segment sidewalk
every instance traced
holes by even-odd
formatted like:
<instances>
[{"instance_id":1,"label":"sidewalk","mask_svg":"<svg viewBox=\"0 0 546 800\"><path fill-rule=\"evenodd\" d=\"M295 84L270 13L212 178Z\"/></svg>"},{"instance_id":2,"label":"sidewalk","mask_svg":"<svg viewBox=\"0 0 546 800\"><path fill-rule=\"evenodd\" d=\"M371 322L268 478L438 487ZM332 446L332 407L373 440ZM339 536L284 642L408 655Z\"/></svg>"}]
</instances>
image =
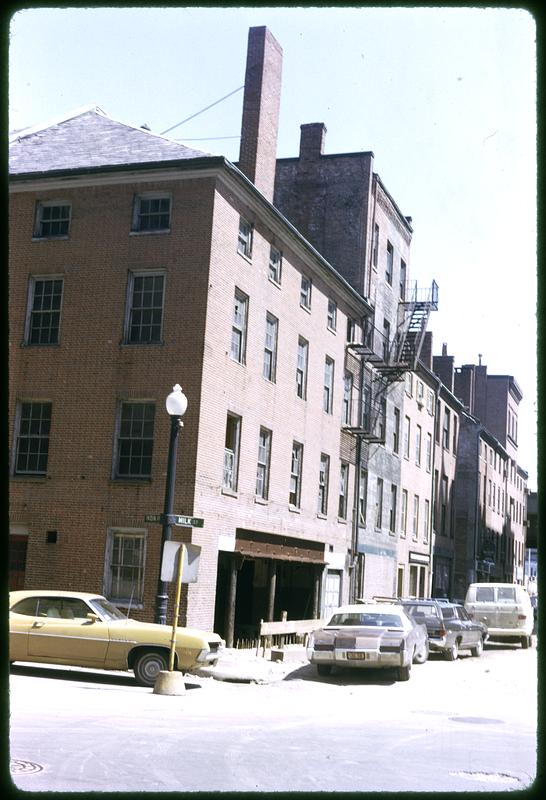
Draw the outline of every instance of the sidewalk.
<instances>
[{"instance_id":1,"label":"sidewalk","mask_svg":"<svg viewBox=\"0 0 546 800\"><path fill-rule=\"evenodd\" d=\"M245 649L225 648L216 665L192 669L192 674L203 677L211 677L217 680L239 682L270 683L284 678L287 674L308 664L304 646L289 645L279 650L273 650L273 657L278 657L278 653L282 653L282 660L272 660L272 654L271 650L266 649L264 657L260 648L260 654L256 655L256 649Z\"/></svg>"}]
</instances>

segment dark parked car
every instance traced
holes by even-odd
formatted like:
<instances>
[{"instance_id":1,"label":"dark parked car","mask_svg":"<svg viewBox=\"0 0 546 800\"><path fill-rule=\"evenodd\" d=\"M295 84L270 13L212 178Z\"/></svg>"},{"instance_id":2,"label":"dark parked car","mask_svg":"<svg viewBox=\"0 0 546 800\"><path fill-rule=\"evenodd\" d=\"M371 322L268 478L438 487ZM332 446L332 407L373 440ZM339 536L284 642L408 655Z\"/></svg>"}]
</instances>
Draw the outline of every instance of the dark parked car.
<instances>
[{"instance_id":1,"label":"dark parked car","mask_svg":"<svg viewBox=\"0 0 546 800\"><path fill-rule=\"evenodd\" d=\"M408 614L413 617L415 621L426 625L429 639L429 650L443 653L447 660L453 661L457 658L460 650L470 650L473 656L480 657L483 651L483 646L488 634L486 625L470 618L462 604L451 603L444 600L407 598L398 600Z\"/></svg>"}]
</instances>

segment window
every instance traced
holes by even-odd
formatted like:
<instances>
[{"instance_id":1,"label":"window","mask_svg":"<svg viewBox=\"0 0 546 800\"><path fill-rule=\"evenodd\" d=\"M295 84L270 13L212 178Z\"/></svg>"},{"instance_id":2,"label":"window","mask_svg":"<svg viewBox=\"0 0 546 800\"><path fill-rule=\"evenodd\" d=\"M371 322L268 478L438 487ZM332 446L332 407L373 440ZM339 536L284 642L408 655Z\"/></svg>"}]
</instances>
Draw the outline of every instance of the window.
<instances>
[{"instance_id":1,"label":"window","mask_svg":"<svg viewBox=\"0 0 546 800\"><path fill-rule=\"evenodd\" d=\"M256 488L256 496L264 500L268 500L270 462L271 444L271 439L272 435L271 431L264 428L260 428L259 439L257 467Z\"/></svg>"},{"instance_id":2,"label":"window","mask_svg":"<svg viewBox=\"0 0 546 800\"><path fill-rule=\"evenodd\" d=\"M422 407L424 403L424 386L423 381L417 380L416 385L416 399L419 407Z\"/></svg>"},{"instance_id":3,"label":"window","mask_svg":"<svg viewBox=\"0 0 546 800\"><path fill-rule=\"evenodd\" d=\"M247 328L248 304L248 297L237 288L235 289L231 349L231 358L241 364L245 364Z\"/></svg>"},{"instance_id":4,"label":"window","mask_svg":"<svg viewBox=\"0 0 546 800\"><path fill-rule=\"evenodd\" d=\"M386 436L387 405L386 398L381 398L380 403L380 411L378 419L378 437L381 442L385 442Z\"/></svg>"},{"instance_id":5,"label":"window","mask_svg":"<svg viewBox=\"0 0 546 800\"><path fill-rule=\"evenodd\" d=\"M152 469L152 458L154 434L155 403L139 402L121 402L119 409L119 414L115 478L150 478Z\"/></svg>"},{"instance_id":6,"label":"window","mask_svg":"<svg viewBox=\"0 0 546 800\"><path fill-rule=\"evenodd\" d=\"M340 481L338 507L338 517L344 521L347 517L348 485L349 475L349 464L342 461L340 471Z\"/></svg>"},{"instance_id":7,"label":"window","mask_svg":"<svg viewBox=\"0 0 546 800\"><path fill-rule=\"evenodd\" d=\"M329 477L329 466L330 460L329 455L321 454L320 462L319 477L318 506L318 513L321 515L326 516L327 512Z\"/></svg>"},{"instance_id":8,"label":"window","mask_svg":"<svg viewBox=\"0 0 546 800\"><path fill-rule=\"evenodd\" d=\"M422 434L422 430L421 426L417 425L416 427L415 448L415 459L416 465L421 466L421 450Z\"/></svg>"},{"instance_id":9,"label":"window","mask_svg":"<svg viewBox=\"0 0 546 800\"><path fill-rule=\"evenodd\" d=\"M415 542L418 538L419 522L419 499L418 495L414 495L413 504L413 512L412 533L412 537Z\"/></svg>"},{"instance_id":10,"label":"window","mask_svg":"<svg viewBox=\"0 0 546 800\"><path fill-rule=\"evenodd\" d=\"M157 194L144 194L135 196L132 231L135 232L164 232L170 230L171 202L171 198L169 194L163 193Z\"/></svg>"},{"instance_id":11,"label":"window","mask_svg":"<svg viewBox=\"0 0 546 800\"><path fill-rule=\"evenodd\" d=\"M392 286L393 276L393 259L394 255L393 246L390 241L387 241L387 247L386 270L386 279L388 284Z\"/></svg>"},{"instance_id":12,"label":"window","mask_svg":"<svg viewBox=\"0 0 546 800\"><path fill-rule=\"evenodd\" d=\"M405 416L404 421L404 445L403 443L404 451L404 457L409 460L410 456L410 418L407 416Z\"/></svg>"},{"instance_id":13,"label":"window","mask_svg":"<svg viewBox=\"0 0 546 800\"><path fill-rule=\"evenodd\" d=\"M427 390L427 410L430 415L434 415L434 393L431 389Z\"/></svg>"},{"instance_id":14,"label":"window","mask_svg":"<svg viewBox=\"0 0 546 800\"><path fill-rule=\"evenodd\" d=\"M249 259L252 257L253 235L253 227L247 220L240 216L238 240L237 252Z\"/></svg>"},{"instance_id":15,"label":"window","mask_svg":"<svg viewBox=\"0 0 546 800\"><path fill-rule=\"evenodd\" d=\"M275 382L276 378L277 347L278 331L278 319L268 312L266 315L266 323L263 370L263 376L271 382Z\"/></svg>"},{"instance_id":16,"label":"window","mask_svg":"<svg viewBox=\"0 0 546 800\"><path fill-rule=\"evenodd\" d=\"M239 449L240 445L241 425L242 421L240 417L233 414L228 413L226 424L223 478L223 487L234 492L237 492L238 482Z\"/></svg>"},{"instance_id":17,"label":"window","mask_svg":"<svg viewBox=\"0 0 546 800\"><path fill-rule=\"evenodd\" d=\"M351 426L352 410L352 399L353 377L350 372L346 372L344 376L344 387L342 413L342 423L347 426Z\"/></svg>"},{"instance_id":18,"label":"window","mask_svg":"<svg viewBox=\"0 0 546 800\"><path fill-rule=\"evenodd\" d=\"M457 452L458 436L458 419L454 414L453 419L453 445L452 449L454 454L458 453Z\"/></svg>"},{"instance_id":19,"label":"window","mask_svg":"<svg viewBox=\"0 0 546 800\"><path fill-rule=\"evenodd\" d=\"M303 445L294 441L292 446L289 502L290 506L296 508L300 508L301 502L302 458L303 460Z\"/></svg>"},{"instance_id":20,"label":"window","mask_svg":"<svg viewBox=\"0 0 546 800\"><path fill-rule=\"evenodd\" d=\"M447 512L448 494L448 480L447 476L442 476L441 483L441 508L440 533L444 536L448 534L448 516Z\"/></svg>"},{"instance_id":21,"label":"window","mask_svg":"<svg viewBox=\"0 0 546 800\"><path fill-rule=\"evenodd\" d=\"M400 265L400 280L399 284L400 292L400 298L403 302L405 300L406 292L406 275L407 271L406 262L401 258Z\"/></svg>"},{"instance_id":22,"label":"window","mask_svg":"<svg viewBox=\"0 0 546 800\"><path fill-rule=\"evenodd\" d=\"M393 438L393 453L399 453L400 423L400 409L394 407L394 415Z\"/></svg>"},{"instance_id":23,"label":"window","mask_svg":"<svg viewBox=\"0 0 546 800\"><path fill-rule=\"evenodd\" d=\"M360 468L359 479L359 526L366 527L367 507L367 495L368 473L365 468Z\"/></svg>"},{"instance_id":24,"label":"window","mask_svg":"<svg viewBox=\"0 0 546 800\"><path fill-rule=\"evenodd\" d=\"M327 326L330 330L335 331L337 324L337 305L335 301L331 299L328 300Z\"/></svg>"},{"instance_id":25,"label":"window","mask_svg":"<svg viewBox=\"0 0 546 800\"><path fill-rule=\"evenodd\" d=\"M362 389L362 415L361 424L363 429L367 432L371 432L371 418L372 396L372 392L371 385L365 384Z\"/></svg>"},{"instance_id":26,"label":"window","mask_svg":"<svg viewBox=\"0 0 546 800\"><path fill-rule=\"evenodd\" d=\"M407 395L411 397L413 396L413 372L405 372L405 390Z\"/></svg>"},{"instance_id":27,"label":"window","mask_svg":"<svg viewBox=\"0 0 546 800\"><path fill-rule=\"evenodd\" d=\"M270 248L269 265L269 278L278 285L281 285L282 275L282 252L272 245Z\"/></svg>"},{"instance_id":28,"label":"window","mask_svg":"<svg viewBox=\"0 0 546 800\"><path fill-rule=\"evenodd\" d=\"M450 410L446 407L444 412L443 429L443 437L442 444L445 449L449 449L450 441Z\"/></svg>"},{"instance_id":29,"label":"window","mask_svg":"<svg viewBox=\"0 0 546 800\"><path fill-rule=\"evenodd\" d=\"M108 535L106 556L105 593L108 599L120 603L142 604L143 599L145 551L145 540L144 533L120 530L110 530Z\"/></svg>"},{"instance_id":30,"label":"window","mask_svg":"<svg viewBox=\"0 0 546 800\"><path fill-rule=\"evenodd\" d=\"M52 404L48 402L22 402L20 407L16 445L15 474L40 475L45 475L47 470L50 433Z\"/></svg>"},{"instance_id":31,"label":"window","mask_svg":"<svg viewBox=\"0 0 546 800\"><path fill-rule=\"evenodd\" d=\"M35 238L46 238L67 237L69 233L71 214L71 207L70 203L59 201L44 201L37 204L36 219L34 235Z\"/></svg>"},{"instance_id":32,"label":"window","mask_svg":"<svg viewBox=\"0 0 546 800\"><path fill-rule=\"evenodd\" d=\"M312 283L310 279L303 274L301 278L300 301L300 305L307 310L311 310L311 301Z\"/></svg>"},{"instance_id":33,"label":"window","mask_svg":"<svg viewBox=\"0 0 546 800\"><path fill-rule=\"evenodd\" d=\"M432 434L427 432L426 447L426 469L430 474L432 467Z\"/></svg>"},{"instance_id":34,"label":"window","mask_svg":"<svg viewBox=\"0 0 546 800\"><path fill-rule=\"evenodd\" d=\"M306 400L307 390L308 351L309 346L307 341L299 336L298 343L296 377L296 389L297 397Z\"/></svg>"},{"instance_id":35,"label":"window","mask_svg":"<svg viewBox=\"0 0 546 800\"><path fill-rule=\"evenodd\" d=\"M129 344L147 344L160 343L162 339L162 330L165 282L165 275L157 273L130 273L129 277L128 298L128 308L125 337L125 342Z\"/></svg>"},{"instance_id":36,"label":"window","mask_svg":"<svg viewBox=\"0 0 546 800\"><path fill-rule=\"evenodd\" d=\"M437 402L436 414L435 435L436 442L440 444L440 433L441 411L441 404L439 400Z\"/></svg>"},{"instance_id":37,"label":"window","mask_svg":"<svg viewBox=\"0 0 546 800\"><path fill-rule=\"evenodd\" d=\"M27 345L50 345L59 343L59 334L63 287L63 278L37 278L30 279L29 294L29 309L25 339Z\"/></svg>"},{"instance_id":38,"label":"window","mask_svg":"<svg viewBox=\"0 0 546 800\"><path fill-rule=\"evenodd\" d=\"M389 528L390 532L395 533L396 531L396 524L397 502L397 487L395 484L391 484L391 498L389 514Z\"/></svg>"},{"instance_id":39,"label":"window","mask_svg":"<svg viewBox=\"0 0 546 800\"><path fill-rule=\"evenodd\" d=\"M383 504L383 479L377 477L376 492L375 521L375 526L378 530L382 528Z\"/></svg>"},{"instance_id":40,"label":"window","mask_svg":"<svg viewBox=\"0 0 546 800\"><path fill-rule=\"evenodd\" d=\"M377 267L378 262L379 242L379 225L374 222L373 244L372 253L372 258L373 266Z\"/></svg>"},{"instance_id":41,"label":"window","mask_svg":"<svg viewBox=\"0 0 546 800\"><path fill-rule=\"evenodd\" d=\"M402 492L402 497L401 520L401 536L405 537L407 533L407 525L408 503L408 492L404 489Z\"/></svg>"},{"instance_id":42,"label":"window","mask_svg":"<svg viewBox=\"0 0 546 800\"><path fill-rule=\"evenodd\" d=\"M390 323L387 319L384 319L383 326L383 360L385 363L389 363L390 341L390 332L391 328Z\"/></svg>"},{"instance_id":43,"label":"window","mask_svg":"<svg viewBox=\"0 0 546 800\"><path fill-rule=\"evenodd\" d=\"M325 361L324 378L323 401L323 409L327 414L332 414L333 408L333 397L334 375L334 361L326 355Z\"/></svg>"},{"instance_id":44,"label":"window","mask_svg":"<svg viewBox=\"0 0 546 800\"><path fill-rule=\"evenodd\" d=\"M353 318L348 317L347 320L347 342L351 343L360 342L359 331L360 329L357 321Z\"/></svg>"},{"instance_id":45,"label":"window","mask_svg":"<svg viewBox=\"0 0 546 800\"><path fill-rule=\"evenodd\" d=\"M424 504L424 509L423 532L423 540L426 545L429 541L430 519L430 501L427 499L425 499Z\"/></svg>"}]
</instances>

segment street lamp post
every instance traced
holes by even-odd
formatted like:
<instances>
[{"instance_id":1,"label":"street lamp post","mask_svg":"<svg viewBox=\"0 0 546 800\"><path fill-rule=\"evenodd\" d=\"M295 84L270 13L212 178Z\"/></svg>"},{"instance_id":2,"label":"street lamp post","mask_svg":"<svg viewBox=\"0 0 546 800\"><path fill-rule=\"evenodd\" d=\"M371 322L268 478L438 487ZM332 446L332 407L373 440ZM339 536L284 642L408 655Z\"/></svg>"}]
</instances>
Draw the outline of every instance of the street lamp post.
<instances>
[{"instance_id":1,"label":"street lamp post","mask_svg":"<svg viewBox=\"0 0 546 800\"><path fill-rule=\"evenodd\" d=\"M176 384L166 399L166 409L171 418L171 423L164 507L160 559L160 564L155 613L155 623L166 624L167 606L168 602L167 583L161 579L161 571L165 542L172 539L172 523L176 467L176 460L179 430L183 426L182 417L186 411L188 402L186 397L183 393L180 385Z\"/></svg>"}]
</instances>

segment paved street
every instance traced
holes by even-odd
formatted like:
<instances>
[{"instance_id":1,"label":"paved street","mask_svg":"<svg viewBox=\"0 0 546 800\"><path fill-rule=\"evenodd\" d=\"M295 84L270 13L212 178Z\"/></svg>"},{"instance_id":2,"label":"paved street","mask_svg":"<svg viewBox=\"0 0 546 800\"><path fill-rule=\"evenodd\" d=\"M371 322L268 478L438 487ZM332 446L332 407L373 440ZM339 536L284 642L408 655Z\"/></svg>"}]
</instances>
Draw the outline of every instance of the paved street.
<instances>
[{"instance_id":1,"label":"paved street","mask_svg":"<svg viewBox=\"0 0 546 800\"><path fill-rule=\"evenodd\" d=\"M350 671L319 679L311 665L295 663L284 669L285 674L267 685L218 681L208 677L187 676L185 696L163 696L136 685L130 675L14 664L11 676L11 772L16 786L27 791L388 791L514 791L531 785L536 773L536 696L537 652L507 645L489 645L481 658L463 657L451 664L434 655L424 666L414 665L409 683L396 682L388 671Z\"/></svg>"}]
</instances>

